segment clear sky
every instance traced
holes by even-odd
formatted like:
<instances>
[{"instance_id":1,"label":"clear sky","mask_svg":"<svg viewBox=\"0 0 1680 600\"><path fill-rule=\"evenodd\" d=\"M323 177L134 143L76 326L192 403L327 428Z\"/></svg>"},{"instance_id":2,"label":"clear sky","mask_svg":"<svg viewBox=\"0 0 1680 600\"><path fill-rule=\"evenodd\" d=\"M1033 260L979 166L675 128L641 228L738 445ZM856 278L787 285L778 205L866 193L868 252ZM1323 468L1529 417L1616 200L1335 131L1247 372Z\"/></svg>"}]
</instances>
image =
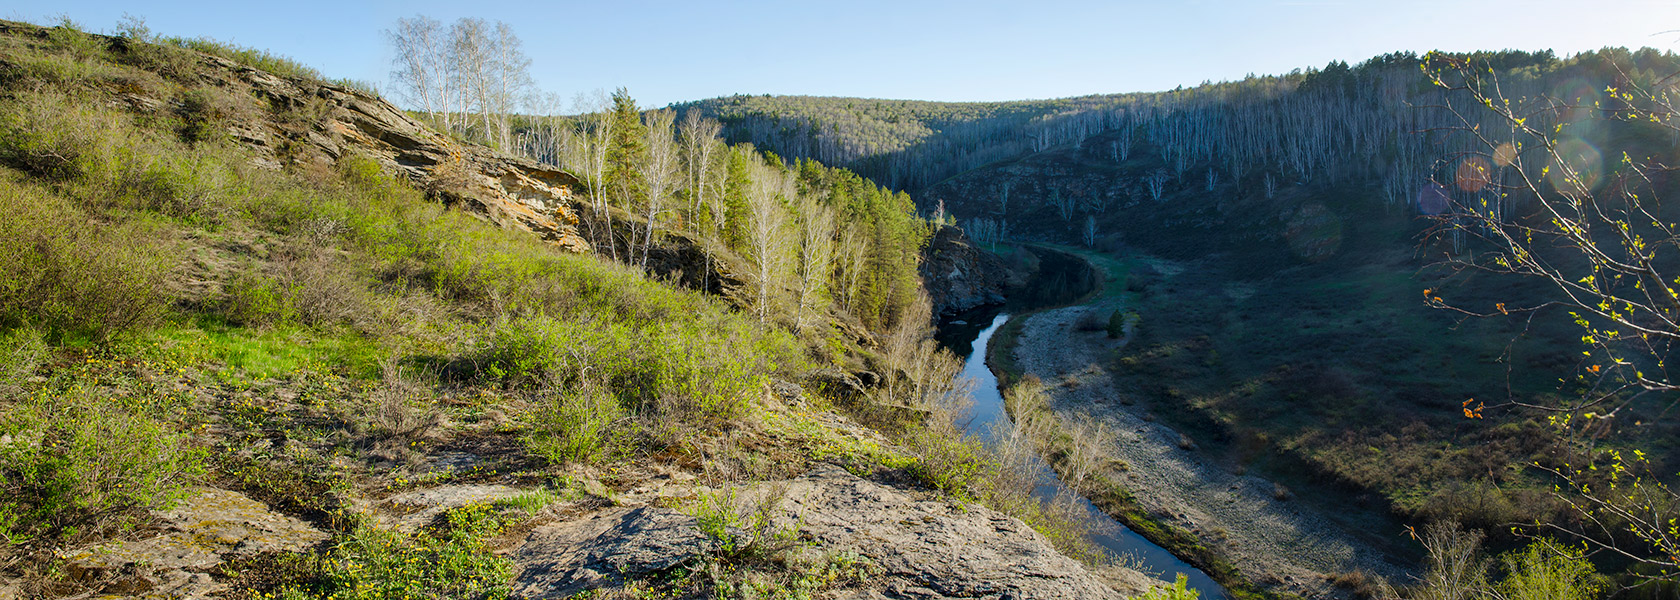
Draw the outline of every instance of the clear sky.
<instances>
[{"instance_id":1,"label":"clear sky","mask_svg":"<svg viewBox=\"0 0 1680 600\"><path fill-rule=\"evenodd\" d=\"M509 22L524 42L539 87L569 98L580 92L625 86L644 107L732 94L791 94L943 100L1002 100L1159 90L1257 74L1275 74L1339 59L1354 62L1395 50L1551 49L1564 56L1609 45L1679 50L1680 0L1369 1L1365 0L942 1L894 0L740 2L603 0L536 2L293 0L277 2L150 2L143 0L0 0L0 16L48 24L64 14L91 31L109 31L125 11L143 18L154 31L164 35L213 37L290 56L329 75L384 83L392 60L381 33L399 17L424 14L447 22L466 15Z\"/></svg>"}]
</instances>

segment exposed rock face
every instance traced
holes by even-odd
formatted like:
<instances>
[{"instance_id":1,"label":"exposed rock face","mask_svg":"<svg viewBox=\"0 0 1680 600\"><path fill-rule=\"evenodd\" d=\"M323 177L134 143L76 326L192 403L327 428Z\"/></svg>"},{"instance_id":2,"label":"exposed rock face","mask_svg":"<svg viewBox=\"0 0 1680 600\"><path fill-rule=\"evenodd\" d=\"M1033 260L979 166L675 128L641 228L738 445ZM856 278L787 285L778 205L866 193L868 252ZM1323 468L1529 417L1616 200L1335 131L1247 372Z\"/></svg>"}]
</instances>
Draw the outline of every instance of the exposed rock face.
<instances>
[{"instance_id":1,"label":"exposed rock face","mask_svg":"<svg viewBox=\"0 0 1680 600\"><path fill-rule=\"evenodd\" d=\"M859 595L869 597L941 599L950 598L1086 599L1119 598L1119 594L1079 563L1060 554L1040 534L1016 519L977 505L959 506L943 501L915 499L905 492L860 478L834 465L822 465L800 478L786 482L779 520L785 524L799 523L801 539L826 552L852 552L874 563L880 572ZM513 555L520 571L515 584L515 592L531 598L560 598L627 578L658 572L700 558L706 541L692 517L677 510L651 507L610 509L587 519L549 525L535 529ZM1148 580L1139 575L1127 592L1140 591ZM751 495L771 493L767 485L745 492Z\"/></svg>"},{"instance_id":2,"label":"exposed rock face","mask_svg":"<svg viewBox=\"0 0 1680 600\"><path fill-rule=\"evenodd\" d=\"M68 575L77 580L110 580L101 592L115 597L173 598L201 598L221 590L222 586L204 572L228 559L273 551L300 551L327 539L328 535L297 519L270 511L267 506L236 492L209 488L199 490L171 510L156 513L166 524L160 534L137 541L111 543L62 555Z\"/></svg>"},{"instance_id":3,"label":"exposed rock face","mask_svg":"<svg viewBox=\"0 0 1680 600\"><path fill-rule=\"evenodd\" d=\"M260 162L276 168L283 163L330 162L347 153L359 153L378 161L388 172L401 175L418 187L449 203L460 205L501 226L529 230L556 246L576 252L587 252L591 247L580 235L573 191L582 187L571 175L533 161L501 155L481 146L458 142L436 132L384 100L347 87L300 78L284 77L211 55L200 55L203 66L198 75L224 87L245 87L288 115L284 120L271 113L237 113L229 115L225 128L233 139L257 151ZM167 99L132 97L127 100L140 110L167 110Z\"/></svg>"},{"instance_id":4,"label":"exposed rock face","mask_svg":"<svg viewBox=\"0 0 1680 600\"><path fill-rule=\"evenodd\" d=\"M964 235L961 229L947 226L939 228L923 253L921 273L936 313L956 313L983 305L1003 302L1005 290L1009 283L1008 266L997 256L978 247Z\"/></svg>"}]
</instances>

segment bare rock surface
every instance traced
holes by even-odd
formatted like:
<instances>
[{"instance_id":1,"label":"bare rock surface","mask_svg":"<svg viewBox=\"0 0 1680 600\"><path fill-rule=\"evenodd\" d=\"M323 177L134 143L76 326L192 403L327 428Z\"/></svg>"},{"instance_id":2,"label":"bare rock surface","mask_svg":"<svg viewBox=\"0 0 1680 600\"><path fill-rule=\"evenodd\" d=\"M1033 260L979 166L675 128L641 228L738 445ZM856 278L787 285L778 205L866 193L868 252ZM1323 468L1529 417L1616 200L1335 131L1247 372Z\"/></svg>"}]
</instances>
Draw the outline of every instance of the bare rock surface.
<instances>
[{"instance_id":1,"label":"bare rock surface","mask_svg":"<svg viewBox=\"0 0 1680 600\"><path fill-rule=\"evenodd\" d=\"M383 525L402 532L411 533L430 523L440 515L449 510L473 504L492 502L517 495L520 490L502 485L447 485L410 491L386 498L380 504L378 513Z\"/></svg>"},{"instance_id":2,"label":"bare rock surface","mask_svg":"<svg viewBox=\"0 0 1680 600\"><path fill-rule=\"evenodd\" d=\"M935 313L956 313L987 304L1003 303L1005 291L1011 284L1009 267L997 256L980 248L957 227L941 227L935 233L924 250L920 269Z\"/></svg>"},{"instance_id":3,"label":"bare rock surface","mask_svg":"<svg viewBox=\"0 0 1680 600\"><path fill-rule=\"evenodd\" d=\"M327 539L328 535L299 520L270 510L267 506L239 493L220 489L201 488L169 510L155 513L165 524L156 535L137 540L114 542L63 554L67 573L73 579L90 580L111 579L100 592L108 597L201 598L221 590L205 571L231 558L273 551L301 551Z\"/></svg>"},{"instance_id":4,"label":"bare rock surface","mask_svg":"<svg viewBox=\"0 0 1680 600\"><path fill-rule=\"evenodd\" d=\"M561 170L532 161L499 154L479 145L461 143L438 133L382 99L342 86L276 75L206 54L204 60L229 72L273 105L303 107L320 116L303 131L270 121L236 121L228 125L231 136L278 162L286 153L279 150L289 142L292 155L301 147L317 160L330 161L352 152L372 157L389 172L401 174L418 187L452 203L463 205L500 226L530 230L554 245L581 253L591 248L578 232L578 217L572 204L578 181Z\"/></svg>"},{"instance_id":5,"label":"bare rock surface","mask_svg":"<svg viewBox=\"0 0 1680 600\"><path fill-rule=\"evenodd\" d=\"M659 572L689 561L700 552L706 540L693 517L674 510L645 506L636 508L614 508L588 518L539 527L512 553L519 570L513 587L516 594L530 598L564 598L589 589L611 585L621 577L634 577Z\"/></svg>"},{"instance_id":6,"label":"bare rock surface","mask_svg":"<svg viewBox=\"0 0 1680 600\"><path fill-rule=\"evenodd\" d=\"M810 547L828 552L851 552L872 562L880 573L861 594L867 597L937 599L954 598L1071 599L1117 598L1121 595L1079 563L1058 553L1043 536L1015 518L979 506L921 499L901 490L860 478L839 467L824 464L799 478L746 490L743 495L782 495L779 520L785 524L799 523L800 539ZM675 509L646 506L609 509L587 518L538 527L512 554L518 570L514 591L530 598L560 598L629 578L656 573L701 557L706 542L693 517Z\"/></svg>"}]
</instances>

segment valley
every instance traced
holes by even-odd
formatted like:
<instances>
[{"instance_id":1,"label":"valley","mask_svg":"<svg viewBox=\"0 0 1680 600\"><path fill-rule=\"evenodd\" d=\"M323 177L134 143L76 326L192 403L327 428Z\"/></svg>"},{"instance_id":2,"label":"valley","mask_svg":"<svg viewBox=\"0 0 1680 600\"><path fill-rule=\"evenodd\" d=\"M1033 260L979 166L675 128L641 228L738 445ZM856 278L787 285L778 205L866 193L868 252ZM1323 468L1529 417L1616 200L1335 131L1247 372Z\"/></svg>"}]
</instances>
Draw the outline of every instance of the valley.
<instances>
[{"instance_id":1,"label":"valley","mask_svg":"<svg viewBox=\"0 0 1680 600\"><path fill-rule=\"evenodd\" d=\"M1680 458L1671 349L1680 338L1680 212L1662 200L1680 190L1669 159L1680 145L1679 54L1656 50L1409 52L1159 91L976 103L747 93L645 107L625 88L579 94L569 108L536 81L517 22L401 16L381 30L389 80L338 79L284 55L205 37L163 36L128 14L111 31L0 20L0 599L775 599L1381 600L1671 598L1680 586L1673 471Z\"/></svg>"}]
</instances>

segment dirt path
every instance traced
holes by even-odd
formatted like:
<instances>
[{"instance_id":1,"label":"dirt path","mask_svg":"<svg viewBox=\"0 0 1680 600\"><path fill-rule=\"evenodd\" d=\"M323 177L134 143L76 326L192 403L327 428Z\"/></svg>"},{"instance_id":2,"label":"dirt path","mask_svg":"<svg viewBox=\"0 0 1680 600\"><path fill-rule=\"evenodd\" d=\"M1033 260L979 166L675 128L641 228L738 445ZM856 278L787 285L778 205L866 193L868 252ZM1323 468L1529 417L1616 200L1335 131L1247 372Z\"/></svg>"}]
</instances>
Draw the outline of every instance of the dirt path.
<instances>
[{"instance_id":1,"label":"dirt path","mask_svg":"<svg viewBox=\"0 0 1680 600\"><path fill-rule=\"evenodd\" d=\"M1272 482L1256 476L1234 474L1195 451L1180 448L1180 434L1166 426L1146 419L1118 401L1121 396L1103 367L1125 341L1108 339L1102 331L1080 332L1076 326L1088 313L1109 314L1114 307L1100 304L1057 309L1029 316L1013 352L1019 367L1045 381L1051 408L1062 421L1093 419L1110 433L1110 457L1122 460L1131 468L1114 476L1126 483L1143 507L1197 534L1211 547L1220 548L1249 579L1262 584L1281 582L1285 588L1309 598L1340 594L1328 582L1328 575L1361 570L1397 580L1406 572L1337 527L1311 507L1294 500L1277 500Z\"/></svg>"}]
</instances>

